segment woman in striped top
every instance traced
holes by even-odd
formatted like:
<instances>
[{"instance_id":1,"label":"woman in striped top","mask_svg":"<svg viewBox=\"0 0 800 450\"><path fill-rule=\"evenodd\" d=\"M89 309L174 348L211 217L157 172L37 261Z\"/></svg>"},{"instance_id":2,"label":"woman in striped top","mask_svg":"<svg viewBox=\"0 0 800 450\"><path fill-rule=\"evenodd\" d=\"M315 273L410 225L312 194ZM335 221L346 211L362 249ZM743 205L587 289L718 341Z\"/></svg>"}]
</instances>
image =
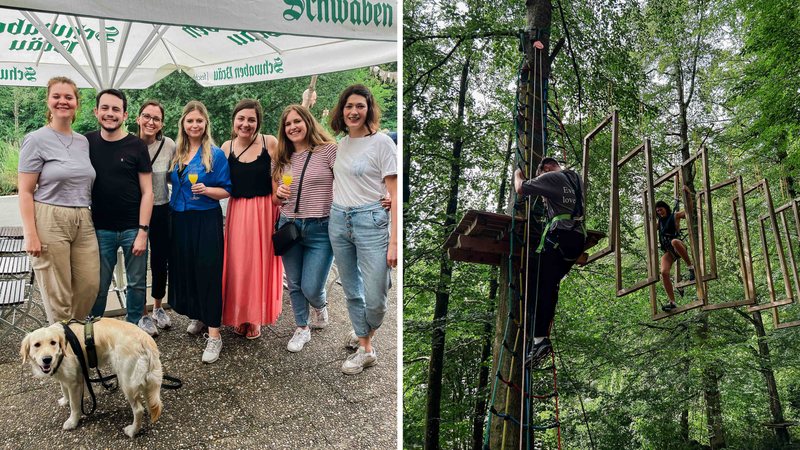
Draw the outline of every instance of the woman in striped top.
<instances>
[{"instance_id":1,"label":"woman in striped top","mask_svg":"<svg viewBox=\"0 0 800 450\"><path fill-rule=\"evenodd\" d=\"M299 352L311 338L310 328L324 328L328 322L328 317L325 284L332 265L333 253L328 235L328 217L333 199L333 170L337 149L334 139L327 133L306 108L300 105L290 105L282 113L278 138L277 155L273 163L273 181L279 184L273 202L282 205L278 227L292 220L298 228L303 239L282 256L293 310L297 328L286 348L291 352ZM283 184L283 170L291 170L292 178L289 186Z\"/></svg>"}]
</instances>

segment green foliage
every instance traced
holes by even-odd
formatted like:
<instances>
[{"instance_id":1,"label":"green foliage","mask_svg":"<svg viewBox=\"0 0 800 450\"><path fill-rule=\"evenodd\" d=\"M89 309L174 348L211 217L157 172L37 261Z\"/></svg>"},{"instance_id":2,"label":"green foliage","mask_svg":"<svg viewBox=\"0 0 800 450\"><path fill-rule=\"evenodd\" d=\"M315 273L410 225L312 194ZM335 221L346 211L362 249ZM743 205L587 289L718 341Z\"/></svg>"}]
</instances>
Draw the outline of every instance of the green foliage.
<instances>
[{"instance_id":1,"label":"green foliage","mask_svg":"<svg viewBox=\"0 0 800 450\"><path fill-rule=\"evenodd\" d=\"M796 197L800 153L800 64L799 11L795 1L771 0L764 2L671 0L660 2L561 2L581 80L581 102L571 55L566 44L552 66L570 141L563 157L579 170L582 137L614 108L620 111L620 157L649 137L653 142L654 175L661 176L704 144L709 150L711 185L741 175L746 188L767 177L776 207ZM444 286L452 296L447 318L440 444L442 448L471 448L471 421L475 402L491 394L475 389L481 354L479 340L486 334L481 324L492 323L487 289L494 273L484 265L448 262L441 247L453 229L443 227L454 162L459 179L458 222L468 209L495 211L499 182L511 173L502 162L513 111L512 85L521 56L516 39L502 36L524 26L525 9L522 2L494 2L490 10L472 2L452 3L409 0L404 3L404 114L405 150L410 156L410 201L406 208L404 367L404 447L421 449L424 439L426 382L436 290ZM800 420L800 355L797 350L800 327L776 330L769 309L761 312L771 359L761 360L752 317L742 307L708 312L694 310L652 323L648 288L617 299L613 256L583 268L575 268L562 283L553 334L556 345L563 448L686 450L709 445L708 414L704 391L710 389L709 374L716 373L727 449L762 450L778 448L776 434L760 424L773 421L763 369L768 364L773 370L785 420ZM626 285L645 279L646 262L639 193L645 184L641 157L624 167L620 176L623 279ZM722 189L712 194L719 274L709 285L710 303L742 300L744 291L730 203L733 189ZM591 144L587 221L590 229L609 232L611 134L604 130ZM755 192L747 200L753 264L760 302L767 300L766 266L756 218L764 213L763 196ZM461 72L471 51L481 55L471 60L466 120L454 120ZM772 274L781 299L783 282L771 229L767 229ZM557 2L553 3L551 42L566 36ZM781 307L781 321L800 320L799 307ZM466 140L460 160L452 158L453 141L460 136ZM554 433L536 433L544 448L556 448ZM799 232L789 225L795 255L800 254ZM661 200L673 197L671 182L656 191ZM442 263L453 266L450 280L439 280ZM688 287L679 305L696 299L694 288ZM667 300L661 282L655 286L659 303ZM699 165L692 183L695 190L702 190ZM789 429L793 440L800 439L799 430ZM502 383L496 395L506 395Z\"/></svg>"},{"instance_id":2,"label":"green foliage","mask_svg":"<svg viewBox=\"0 0 800 450\"><path fill-rule=\"evenodd\" d=\"M0 141L0 195L6 195L15 193L17 189L17 169L19 161L19 143L11 143L4 141Z\"/></svg>"},{"instance_id":3,"label":"green foliage","mask_svg":"<svg viewBox=\"0 0 800 450\"><path fill-rule=\"evenodd\" d=\"M286 106L301 103L303 91L309 87L311 77L305 77L247 84L204 88L183 73L174 72L147 89L125 91L128 101L128 118L124 123L125 129L134 134L138 131L136 120L141 103L153 99L160 101L165 107L164 134L176 140L182 109L189 100L200 100L207 107L211 120L212 134L217 146L229 139L232 120L231 115L236 103L243 98L255 98L260 100L265 115L261 133L277 135L280 116ZM316 82L317 102L311 109L312 114L327 128L327 118L323 118L323 110L332 110L344 88L351 84L362 83L370 88L383 111L381 127L397 131L397 83L384 84L366 68L342 72L321 74ZM46 110L46 88L0 87L0 142L17 142L27 133L45 125ZM96 104L96 91L92 89L80 89L80 107L73 129L82 134L99 128L93 111ZM13 178L3 172L3 192L16 192L16 162L13 166ZM11 169L11 156L0 159L7 171ZM397 63L381 65L382 70L397 71Z\"/></svg>"}]
</instances>

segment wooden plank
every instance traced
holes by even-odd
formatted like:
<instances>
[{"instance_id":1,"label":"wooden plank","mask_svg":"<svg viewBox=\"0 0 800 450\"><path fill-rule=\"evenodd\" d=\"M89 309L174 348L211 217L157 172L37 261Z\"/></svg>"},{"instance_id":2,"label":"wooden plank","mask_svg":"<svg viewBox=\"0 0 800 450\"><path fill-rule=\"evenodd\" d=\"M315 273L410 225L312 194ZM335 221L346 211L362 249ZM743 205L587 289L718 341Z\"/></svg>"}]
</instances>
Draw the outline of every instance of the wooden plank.
<instances>
[{"instance_id":1,"label":"wooden plank","mask_svg":"<svg viewBox=\"0 0 800 450\"><path fill-rule=\"evenodd\" d=\"M680 171L681 167L682 166L677 166L662 176L656 179L654 183L654 188L655 188L672 178Z\"/></svg>"},{"instance_id":2,"label":"wooden plank","mask_svg":"<svg viewBox=\"0 0 800 450\"><path fill-rule=\"evenodd\" d=\"M654 284L658 282L658 279L649 279L647 280L643 280L621 290L617 291L617 297L621 297L629 294L636 291Z\"/></svg>"},{"instance_id":3,"label":"wooden plank","mask_svg":"<svg viewBox=\"0 0 800 450\"><path fill-rule=\"evenodd\" d=\"M709 311L722 309L734 307L751 305L755 303L755 300L743 300L737 301L714 304L705 305L701 308L705 311Z\"/></svg>"},{"instance_id":4,"label":"wooden plank","mask_svg":"<svg viewBox=\"0 0 800 450\"><path fill-rule=\"evenodd\" d=\"M458 237L456 246L454 248L466 250L471 250L485 253L500 254L508 255L510 252L510 241L503 241L462 235ZM520 246L516 246L517 253L517 254Z\"/></svg>"},{"instance_id":5,"label":"wooden plank","mask_svg":"<svg viewBox=\"0 0 800 450\"><path fill-rule=\"evenodd\" d=\"M478 215L469 226L464 234L467 235L475 235L483 231L487 223L486 219Z\"/></svg>"},{"instance_id":6,"label":"wooden plank","mask_svg":"<svg viewBox=\"0 0 800 450\"><path fill-rule=\"evenodd\" d=\"M504 258L501 255L481 252L470 251L454 248L447 249L449 259L453 261L458 261L499 266Z\"/></svg>"},{"instance_id":7,"label":"wooden plank","mask_svg":"<svg viewBox=\"0 0 800 450\"><path fill-rule=\"evenodd\" d=\"M587 264L589 264L605 256L606 256L614 251L612 247L607 247L603 249L588 256L586 265Z\"/></svg>"},{"instance_id":8,"label":"wooden plank","mask_svg":"<svg viewBox=\"0 0 800 450\"><path fill-rule=\"evenodd\" d=\"M606 126L611 122L614 117L614 113L611 113L591 131L584 137L584 140L592 140L595 136L597 134Z\"/></svg>"},{"instance_id":9,"label":"wooden plank","mask_svg":"<svg viewBox=\"0 0 800 450\"><path fill-rule=\"evenodd\" d=\"M617 164L618 168L623 166L631 159L644 149L645 145L644 141L643 143L638 146L632 151L628 154L621 158Z\"/></svg>"},{"instance_id":10,"label":"wooden plank","mask_svg":"<svg viewBox=\"0 0 800 450\"><path fill-rule=\"evenodd\" d=\"M696 300L694 302L679 306L669 312L661 312L652 316L652 320L655 321L680 313L701 307L703 306L703 300Z\"/></svg>"},{"instance_id":11,"label":"wooden plank","mask_svg":"<svg viewBox=\"0 0 800 450\"><path fill-rule=\"evenodd\" d=\"M712 186L709 190L714 191L727 186L733 184L737 182L737 178L735 177L728 180L724 181Z\"/></svg>"},{"instance_id":12,"label":"wooden plank","mask_svg":"<svg viewBox=\"0 0 800 450\"><path fill-rule=\"evenodd\" d=\"M759 311L779 306L787 305L792 303L794 301L791 299L786 299L772 303L760 304L748 307L748 311L750 313Z\"/></svg>"}]
</instances>

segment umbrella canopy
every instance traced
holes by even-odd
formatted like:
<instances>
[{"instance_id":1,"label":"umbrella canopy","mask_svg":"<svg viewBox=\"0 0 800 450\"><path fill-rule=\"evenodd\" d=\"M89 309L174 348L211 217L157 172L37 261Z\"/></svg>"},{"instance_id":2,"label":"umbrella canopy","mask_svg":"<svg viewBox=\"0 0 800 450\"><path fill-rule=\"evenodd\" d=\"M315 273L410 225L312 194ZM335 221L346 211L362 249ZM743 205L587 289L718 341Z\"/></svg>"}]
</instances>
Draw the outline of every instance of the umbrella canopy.
<instances>
[{"instance_id":1,"label":"umbrella canopy","mask_svg":"<svg viewBox=\"0 0 800 450\"><path fill-rule=\"evenodd\" d=\"M140 89L148 87L175 70L183 70L203 86L216 86L304 76L370 66L397 60L397 29L394 2L386 3L351 0L253 0L233 3L205 0L160 2L167 5L153 7L152 2L133 0L122 2L102 2L94 0L45 1L33 0L0 0L0 6L19 6L27 9L0 9L0 85L44 86L52 76L71 77L79 87L101 89L107 88ZM60 10L60 12L38 12L34 9Z\"/></svg>"}]
</instances>

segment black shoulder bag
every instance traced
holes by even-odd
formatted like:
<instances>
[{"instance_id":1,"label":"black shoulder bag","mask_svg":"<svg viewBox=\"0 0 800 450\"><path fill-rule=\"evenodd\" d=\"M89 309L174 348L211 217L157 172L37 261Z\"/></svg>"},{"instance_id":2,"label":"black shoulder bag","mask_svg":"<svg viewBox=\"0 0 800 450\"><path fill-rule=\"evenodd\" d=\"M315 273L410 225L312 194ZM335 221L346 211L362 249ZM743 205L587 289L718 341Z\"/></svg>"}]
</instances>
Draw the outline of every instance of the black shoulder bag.
<instances>
[{"instance_id":1,"label":"black shoulder bag","mask_svg":"<svg viewBox=\"0 0 800 450\"><path fill-rule=\"evenodd\" d=\"M280 213L278 219L275 223L275 231L272 237L274 252L276 256L281 256L290 250L294 246L302 240L299 229L294 222L294 218L289 222L285 223L282 227L278 228L278 224L280 219ZM294 212L296 214L299 210L299 204L302 187L303 178L312 153L309 148L309 153L301 173L301 175L298 187L297 199Z\"/></svg>"}]
</instances>

